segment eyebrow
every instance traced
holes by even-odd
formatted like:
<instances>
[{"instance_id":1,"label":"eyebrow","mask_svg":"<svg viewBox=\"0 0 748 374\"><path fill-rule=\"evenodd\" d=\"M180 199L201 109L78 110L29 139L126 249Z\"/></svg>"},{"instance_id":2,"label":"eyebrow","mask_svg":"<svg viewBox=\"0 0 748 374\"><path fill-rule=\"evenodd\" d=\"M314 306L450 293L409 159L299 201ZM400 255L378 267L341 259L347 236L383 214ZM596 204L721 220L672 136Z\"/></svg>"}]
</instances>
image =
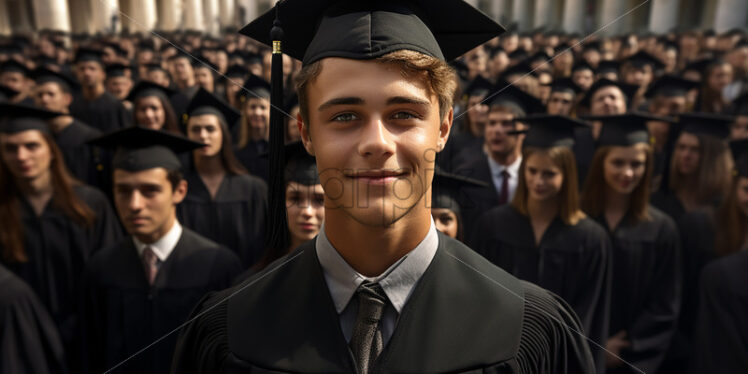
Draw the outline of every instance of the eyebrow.
<instances>
[{"instance_id":1,"label":"eyebrow","mask_svg":"<svg viewBox=\"0 0 748 374\"><path fill-rule=\"evenodd\" d=\"M431 103L429 101L418 98L412 97L401 96L397 96L388 99L386 103L387 105L398 104L407 104L426 105L430 105Z\"/></svg>"},{"instance_id":2,"label":"eyebrow","mask_svg":"<svg viewBox=\"0 0 748 374\"><path fill-rule=\"evenodd\" d=\"M365 101L358 97L342 97L340 98L334 98L322 104L318 107L318 111L322 111L336 105L361 105L365 103ZM426 106L432 104L428 101L423 99L405 96L397 96L389 98L386 102L386 105L401 104L412 104Z\"/></svg>"}]
</instances>

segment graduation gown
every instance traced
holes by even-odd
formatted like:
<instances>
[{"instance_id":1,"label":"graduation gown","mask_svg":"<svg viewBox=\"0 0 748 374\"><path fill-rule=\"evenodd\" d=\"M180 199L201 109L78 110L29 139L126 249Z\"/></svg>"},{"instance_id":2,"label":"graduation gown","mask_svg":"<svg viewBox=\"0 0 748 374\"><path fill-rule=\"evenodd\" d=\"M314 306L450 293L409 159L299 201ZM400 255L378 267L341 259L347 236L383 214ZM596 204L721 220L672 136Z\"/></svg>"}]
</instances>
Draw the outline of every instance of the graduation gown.
<instances>
[{"instance_id":1,"label":"graduation gown","mask_svg":"<svg viewBox=\"0 0 748 374\"><path fill-rule=\"evenodd\" d=\"M62 153L68 170L78 179L89 185L94 186L106 192L111 190L111 170L104 165L109 165L107 153L95 147L86 144L86 142L101 135L101 131L87 125L74 117L72 123L59 133L54 134L55 141Z\"/></svg>"},{"instance_id":2,"label":"graduation gown","mask_svg":"<svg viewBox=\"0 0 748 374\"><path fill-rule=\"evenodd\" d=\"M613 292L611 303L610 332L611 336L622 330L627 331L627 339L632 345L621 351L621 357L645 373L655 373L662 362L669 346L677 325L682 289L680 245L678 229L672 219L655 208L648 208L651 220L633 223L627 215L613 231L602 216L596 220L607 228L613 245ZM627 364L614 370L607 370L613 373L640 373Z\"/></svg>"},{"instance_id":3,"label":"graduation gown","mask_svg":"<svg viewBox=\"0 0 748 374\"><path fill-rule=\"evenodd\" d=\"M44 307L30 288L24 282L0 264L0 373L32 373L36 374L57 373L67 373L62 343L54 323Z\"/></svg>"},{"instance_id":4,"label":"graduation gown","mask_svg":"<svg viewBox=\"0 0 748 374\"><path fill-rule=\"evenodd\" d=\"M476 224L474 234L468 241L470 247L493 263L516 277L539 285L558 295L570 304L580 318L586 336L596 343L604 346L608 336L608 330L611 290L612 257L610 240L602 227L589 218L582 219L576 226L568 226L557 217L544 232L539 245L535 245L535 237L529 218L519 213L510 205L492 208L482 216ZM590 345L599 373L604 366L604 351L595 345Z\"/></svg>"},{"instance_id":5,"label":"graduation gown","mask_svg":"<svg viewBox=\"0 0 748 374\"><path fill-rule=\"evenodd\" d=\"M103 133L107 133L112 131L121 129L128 126L132 123L132 118L126 109L119 100L108 92L105 92L97 98L91 101L87 100L81 95L77 96L70 107L70 113L79 120L97 129Z\"/></svg>"},{"instance_id":6,"label":"graduation gown","mask_svg":"<svg viewBox=\"0 0 748 374\"><path fill-rule=\"evenodd\" d=\"M476 222L481 215L488 210L499 205L499 195L493 180L486 155L482 153L482 157L475 158L471 161L461 165L455 170L455 174L472 178L487 183L487 187L464 187L457 199L462 211L462 217L464 221L464 229L465 237L469 238L474 231Z\"/></svg>"},{"instance_id":7,"label":"graduation gown","mask_svg":"<svg viewBox=\"0 0 748 374\"><path fill-rule=\"evenodd\" d=\"M21 218L23 223L25 248L29 262L5 264L9 269L14 272L32 288L49 311L59 330L66 348L72 347L78 335L77 307L86 263L97 250L115 243L121 236L121 227L106 197L100 191L88 186L80 185L74 187L75 194L94 212L96 218L92 227L84 227L76 223L54 206L52 200L45 208L41 216L37 216L25 198L20 199Z\"/></svg>"},{"instance_id":8,"label":"graduation gown","mask_svg":"<svg viewBox=\"0 0 748 374\"><path fill-rule=\"evenodd\" d=\"M593 157L595 152L595 140L593 136L592 129L589 127L581 127L574 130L574 144L572 148L574 153L577 166L579 186L583 186Z\"/></svg>"},{"instance_id":9,"label":"graduation gown","mask_svg":"<svg viewBox=\"0 0 748 374\"><path fill-rule=\"evenodd\" d=\"M745 286L748 282L748 251L744 251L716 260L704 268L700 284L700 300L696 330L695 348L691 356L690 373L744 374L748 372L748 300L748 291Z\"/></svg>"},{"instance_id":10,"label":"graduation gown","mask_svg":"<svg viewBox=\"0 0 748 374\"><path fill-rule=\"evenodd\" d=\"M182 225L191 229L199 234L232 250L239 256L245 268L249 267L259 260L264 251L264 236L267 205L267 187L264 181L256 177L248 175L226 175L221 183L215 197L211 197L207 188L197 172L193 170L184 174L188 184L188 194L177 209L179 221Z\"/></svg>"},{"instance_id":11,"label":"graduation gown","mask_svg":"<svg viewBox=\"0 0 748 374\"><path fill-rule=\"evenodd\" d=\"M269 143L265 140L256 140L248 142L244 148L236 148L235 153L236 157L249 173L262 179L267 183L269 175L269 163L267 158L267 154L269 150Z\"/></svg>"},{"instance_id":12,"label":"graduation gown","mask_svg":"<svg viewBox=\"0 0 748 374\"><path fill-rule=\"evenodd\" d=\"M173 330L184 322L192 309L207 292L227 288L242 269L238 258L228 250L184 227L183 232L174 250L160 266L153 285L149 285L145 275L144 266L131 237L126 237L117 244L100 252L91 260L86 272L86 286L84 308L84 327L86 342L86 357L89 361L89 371L98 373L108 370ZM172 334L120 366L114 373L168 373L177 334Z\"/></svg>"},{"instance_id":13,"label":"graduation gown","mask_svg":"<svg viewBox=\"0 0 748 374\"><path fill-rule=\"evenodd\" d=\"M450 136L443 150L436 155L436 163L441 169L448 172L452 172L460 163L466 160L459 156L464 152L471 154L483 154L482 147L484 141L483 137L476 137L467 132L461 132ZM474 157L470 157L466 159L471 159Z\"/></svg>"},{"instance_id":14,"label":"graduation gown","mask_svg":"<svg viewBox=\"0 0 748 374\"><path fill-rule=\"evenodd\" d=\"M398 319L394 332L375 365L373 373L593 373L591 358L583 338L570 330L579 328L578 320L562 300L539 287L520 281L494 266L457 241L439 234L439 245L433 260L414 288ZM315 241L309 241L243 283L232 288L205 298L193 314L198 318L183 330L174 358L173 373L356 373L355 365L346 341L315 250Z\"/></svg>"},{"instance_id":15,"label":"graduation gown","mask_svg":"<svg viewBox=\"0 0 748 374\"><path fill-rule=\"evenodd\" d=\"M686 212L685 208L677 196L663 188L651 194L650 199L651 205L670 216L674 221L678 222L680 219Z\"/></svg>"}]
</instances>

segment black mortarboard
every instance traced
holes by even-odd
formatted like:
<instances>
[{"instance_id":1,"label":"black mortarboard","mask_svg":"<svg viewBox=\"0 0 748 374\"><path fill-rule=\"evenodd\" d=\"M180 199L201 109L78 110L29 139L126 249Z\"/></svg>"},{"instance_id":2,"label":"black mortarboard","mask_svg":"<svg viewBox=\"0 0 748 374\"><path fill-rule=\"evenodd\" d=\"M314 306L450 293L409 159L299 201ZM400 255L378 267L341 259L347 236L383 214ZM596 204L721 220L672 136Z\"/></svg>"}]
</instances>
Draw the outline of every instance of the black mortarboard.
<instances>
[{"instance_id":1,"label":"black mortarboard","mask_svg":"<svg viewBox=\"0 0 748 374\"><path fill-rule=\"evenodd\" d=\"M685 96L687 92L699 86L699 82L697 82L682 78L674 75L666 74L651 84L645 93L645 97L650 98L657 96L672 97L681 96Z\"/></svg>"},{"instance_id":2,"label":"black mortarboard","mask_svg":"<svg viewBox=\"0 0 748 374\"><path fill-rule=\"evenodd\" d=\"M455 213L459 221L461 218L461 208L458 202L461 198L460 195L465 188L474 187L488 187L487 183L460 175L448 173L437 167L435 170L434 177L432 184L431 208L436 209L448 209Z\"/></svg>"},{"instance_id":3,"label":"black mortarboard","mask_svg":"<svg viewBox=\"0 0 748 374\"><path fill-rule=\"evenodd\" d=\"M145 66L148 71L157 71L155 70L162 71L166 71L163 66L160 62L152 62L145 64Z\"/></svg>"},{"instance_id":4,"label":"black mortarboard","mask_svg":"<svg viewBox=\"0 0 748 374\"><path fill-rule=\"evenodd\" d=\"M740 140L735 140L730 142L730 147L734 161L736 171L739 176L744 177L748 177L748 139L744 139Z\"/></svg>"},{"instance_id":5,"label":"black mortarboard","mask_svg":"<svg viewBox=\"0 0 748 374\"><path fill-rule=\"evenodd\" d=\"M528 53L522 48L517 48L517 49L508 54L508 58L512 60L522 61L526 59L528 57Z\"/></svg>"},{"instance_id":6,"label":"black mortarboard","mask_svg":"<svg viewBox=\"0 0 748 374\"><path fill-rule=\"evenodd\" d=\"M263 63L261 55L256 53L247 53L246 57L244 60L247 65L261 64Z\"/></svg>"},{"instance_id":7,"label":"black mortarboard","mask_svg":"<svg viewBox=\"0 0 748 374\"><path fill-rule=\"evenodd\" d=\"M23 46L20 45L16 43L9 43L7 44L3 44L0 48L0 54L5 55L23 54Z\"/></svg>"},{"instance_id":8,"label":"black mortarboard","mask_svg":"<svg viewBox=\"0 0 748 374\"><path fill-rule=\"evenodd\" d=\"M716 60L709 58L703 58L688 63L684 68L683 71L687 71L692 70L696 71L702 74L705 72L707 66L713 63Z\"/></svg>"},{"instance_id":9,"label":"black mortarboard","mask_svg":"<svg viewBox=\"0 0 748 374\"><path fill-rule=\"evenodd\" d=\"M524 76L528 75L537 76L530 65L525 62L521 62L512 66L511 66L504 70L501 74L500 79L507 80L508 76L518 74Z\"/></svg>"},{"instance_id":10,"label":"black mortarboard","mask_svg":"<svg viewBox=\"0 0 748 374\"><path fill-rule=\"evenodd\" d=\"M601 45L599 41L591 41L583 43L582 47L582 51L592 50L596 51L600 51Z\"/></svg>"},{"instance_id":11,"label":"black mortarboard","mask_svg":"<svg viewBox=\"0 0 748 374\"><path fill-rule=\"evenodd\" d=\"M63 91L70 92L78 87L78 83L71 77L65 73L61 72L57 72L44 67L39 67L32 72L32 77L37 85L40 85L45 83L52 82L56 83L62 87Z\"/></svg>"},{"instance_id":12,"label":"black mortarboard","mask_svg":"<svg viewBox=\"0 0 748 374\"><path fill-rule=\"evenodd\" d=\"M733 101L730 114L737 116L748 116L748 90L738 97Z\"/></svg>"},{"instance_id":13,"label":"black mortarboard","mask_svg":"<svg viewBox=\"0 0 748 374\"><path fill-rule=\"evenodd\" d=\"M312 185L321 184L318 171L316 165L316 159L306 151L302 142L297 141L285 145L286 160L286 164L284 177L286 182L295 182L304 185Z\"/></svg>"},{"instance_id":14,"label":"black mortarboard","mask_svg":"<svg viewBox=\"0 0 748 374\"><path fill-rule=\"evenodd\" d=\"M201 55L199 55L190 61L194 69L200 68L206 68L212 71L212 72L216 72L218 70L217 66L212 63L205 57Z\"/></svg>"},{"instance_id":15,"label":"black mortarboard","mask_svg":"<svg viewBox=\"0 0 748 374\"><path fill-rule=\"evenodd\" d=\"M596 71L597 74L618 73L620 65L620 63L616 61L612 60L601 60L598 64Z\"/></svg>"},{"instance_id":16,"label":"black mortarboard","mask_svg":"<svg viewBox=\"0 0 748 374\"><path fill-rule=\"evenodd\" d=\"M696 135L706 135L724 139L728 137L730 133L730 125L734 120L733 116L722 115L710 113L696 112L698 113L683 113L678 115L678 125L681 132L687 132Z\"/></svg>"},{"instance_id":17,"label":"black mortarboard","mask_svg":"<svg viewBox=\"0 0 748 374\"><path fill-rule=\"evenodd\" d=\"M119 43L115 42L105 42L104 45L106 47L112 48L116 55L124 57L125 56L127 56L127 51L123 49L121 45Z\"/></svg>"},{"instance_id":18,"label":"black mortarboard","mask_svg":"<svg viewBox=\"0 0 748 374\"><path fill-rule=\"evenodd\" d=\"M118 63L107 65L105 69L107 78L128 76L126 72L132 69L131 66Z\"/></svg>"},{"instance_id":19,"label":"black mortarboard","mask_svg":"<svg viewBox=\"0 0 748 374\"><path fill-rule=\"evenodd\" d=\"M103 52L101 50L87 47L80 47L76 52L74 60L74 63L89 61L95 61L101 63L102 61Z\"/></svg>"},{"instance_id":20,"label":"black mortarboard","mask_svg":"<svg viewBox=\"0 0 748 374\"><path fill-rule=\"evenodd\" d=\"M0 73L13 72L17 73L21 73L26 76L29 76L30 72L27 66L20 62L12 58L1 63L0 64Z\"/></svg>"},{"instance_id":21,"label":"black mortarboard","mask_svg":"<svg viewBox=\"0 0 748 374\"><path fill-rule=\"evenodd\" d=\"M142 51L146 50L155 51L155 44L153 40L151 39L146 39L138 42L137 47L138 50Z\"/></svg>"},{"instance_id":22,"label":"black mortarboard","mask_svg":"<svg viewBox=\"0 0 748 374\"><path fill-rule=\"evenodd\" d=\"M202 88L200 88L190 102L187 108L186 113L188 117L209 114L217 115L226 124L228 128L232 128L236 124L237 120L241 117L240 113L235 110L223 101L209 92Z\"/></svg>"},{"instance_id":23,"label":"black mortarboard","mask_svg":"<svg viewBox=\"0 0 748 374\"><path fill-rule=\"evenodd\" d=\"M505 81L500 80L491 91L492 93L487 98L490 102L490 107L499 106L508 106L518 108L526 115L533 113L539 113L544 111L543 103L540 100Z\"/></svg>"},{"instance_id":24,"label":"black mortarboard","mask_svg":"<svg viewBox=\"0 0 748 374\"><path fill-rule=\"evenodd\" d=\"M192 151L205 145L184 137L163 131L150 129L138 126L132 126L106 134L87 143L104 148L115 150L112 165L114 169L120 169L131 172L136 172L159 167L169 170L179 170L183 167L176 154Z\"/></svg>"},{"instance_id":25,"label":"black mortarboard","mask_svg":"<svg viewBox=\"0 0 748 374\"><path fill-rule=\"evenodd\" d=\"M574 82L571 78L566 77L560 78L555 79L549 84L548 84L551 88L551 92L566 92L576 94L582 92L582 89L576 84Z\"/></svg>"},{"instance_id":26,"label":"black mortarboard","mask_svg":"<svg viewBox=\"0 0 748 374\"><path fill-rule=\"evenodd\" d=\"M270 32L277 14L284 33L283 52L302 61L306 65L326 57L340 57L354 59L373 59L391 52L404 49L412 50L444 60L452 60L479 45L502 33L504 29L489 17L462 0L443 0L436 6L429 0L418 0L406 2L386 0L378 1L369 0L359 1L321 0L287 0L277 4L278 9L272 9L241 29L241 33L272 47Z\"/></svg>"},{"instance_id":27,"label":"black mortarboard","mask_svg":"<svg viewBox=\"0 0 748 374\"><path fill-rule=\"evenodd\" d=\"M0 102L7 100L10 98L15 97L18 93L18 91L16 91L4 85L0 85Z\"/></svg>"},{"instance_id":28,"label":"black mortarboard","mask_svg":"<svg viewBox=\"0 0 748 374\"><path fill-rule=\"evenodd\" d=\"M647 65L651 65L653 70L658 70L664 68L665 65L659 59L648 53L644 51L640 51L625 59L624 62L630 64L636 68L641 68Z\"/></svg>"},{"instance_id":29,"label":"black mortarboard","mask_svg":"<svg viewBox=\"0 0 748 374\"><path fill-rule=\"evenodd\" d=\"M490 92L493 87L493 83L484 78L478 75L465 89L464 94L469 97L474 96L485 96Z\"/></svg>"},{"instance_id":30,"label":"black mortarboard","mask_svg":"<svg viewBox=\"0 0 748 374\"><path fill-rule=\"evenodd\" d=\"M191 61L192 60L192 56L184 50L182 49L176 48L177 52L173 55L168 58L168 61L173 61L180 58L185 58ZM170 46L172 45L167 45Z\"/></svg>"},{"instance_id":31,"label":"black mortarboard","mask_svg":"<svg viewBox=\"0 0 748 374\"><path fill-rule=\"evenodd\" d=\"M249 73L249 71L247 67L237 64L233 64L228 67L226 71L225 76L230 77L241 77L243 80Z\"/></svg>"},{"instance_id":32,"label":"black mortarboard","mask_svg":"<svg viewBox=\"0 0 748 374\"><path fill-rule=\"evenodd\" d=\"M582 59L574 64L572 67L572 72L584 70L589 70L593 72L594 74L595 70L589 63Z\"/></svg>"},{"instance_id":33,"label":"black mortarboard","mask_svg":"<svg viewBox=\"0 0 748 374\"><path fill-rule=\"evenodd\" d=\"M529 64L536 62L546 62L550 60L552 58L546 52L542 51L538 51L526 59L525 63L526 62Z\"/></svg>"},{"instance_id":34,"label":"black mortarboard","mask_svg":"<svg viewBox=\"0 0 748 374\"><path fill-rule=\"evenodd\" d=\"M675 121L670 118L651 115L647 113L633 112L624 114L601 116L585 116L584 119L594 121L602 121L602 128L597 141L597 146L629 146L640 143L651 144L648 129L646 125L648 121L657 121L673 123Z\"/></svg>"},{"instance_id":35,"label":"black mortarboard","mask_svg":"<svg viewBox=\"0 0 748 374\"><path fill-rule=\"evenodd\" d=\"M666 41L664 42L663 43L663 48L665 51L670 50L675 50L677 53L680 49L676 43L671 41Z\"/></svg>"},{"instance_id":36,"label":"black mortarboard","mask_svg":"<svg viewBox=\"0 0 748 374\"><path fill-rule=\"evenodd\" d=\"M31 130L37 130L46 133L50 133L49 127L45 120L54 118L63 115L62 113L45 110L35 106L20 104L16 104L5 102L0 102L0 133L7 133L11 134Z\"/></svg>"},{"instance_id":37,"label":"black mortarboard","mask_svg":"<svg viewBox=\"0 0 748 374\"><path fill-rule=\"evenodd\" d=\"M256 75L250 74L248 78L245 81L242 87L236 94L240 102L244 102L251 98L258 98L269 99L271 95L271 87L269 83Z\"/></svg>"},{"instance_id":38,"label":"black mortarboard","mask_svg":"<svg viewBox=\"0 0 748 374\"><path fill-rule=\"evenodd\" d=\"M139 98L154 96L158 97L168 103L170 99L176 92L173 90L158 84L146 80L142 80L136 84L129 93L125 100L127 100L134 103Z\"/></svg>"},{"instance_id":39,"label":"black mortarboard","mask_svg":"<svg viewBox=\"0 0 748 374\"><path fill-rule=\"evenodd\" d=\"M572 147L574 144L574 134L576 128L588 126L586 123L566 116L559 115L538 114L516 119L514 120L525 123L530 126L523 144L524 147L537 147L541 148L562 147Z\"/></svg>"},{"instance_id":40,"label":"black mortarboard","mask_svg":"<svg viewBox=\"0 0 748 374\"><path fill-rule=\"evenodd\" d=\"M572 47L567 43L561 43L554 48L554 55L557 55L564 52L572 52L570 48Z\"/></svg>"},{"instance_id":41,"label":"black mortarboard","mask_svg":"<svg viewBox=\"0 0 748 374\"><path fill-rule=\"evenodd\" d=\"M618 87L623 93L626 99L627 103L630 103L632 99L639 87L635 85L625 84L625 83L613 81L605 78L601 78L594 82L593 84L580 101L580 105L586 107L590 107L590 101L595 92L605 87L612 86Z\"/></svg>"}]
</instances>

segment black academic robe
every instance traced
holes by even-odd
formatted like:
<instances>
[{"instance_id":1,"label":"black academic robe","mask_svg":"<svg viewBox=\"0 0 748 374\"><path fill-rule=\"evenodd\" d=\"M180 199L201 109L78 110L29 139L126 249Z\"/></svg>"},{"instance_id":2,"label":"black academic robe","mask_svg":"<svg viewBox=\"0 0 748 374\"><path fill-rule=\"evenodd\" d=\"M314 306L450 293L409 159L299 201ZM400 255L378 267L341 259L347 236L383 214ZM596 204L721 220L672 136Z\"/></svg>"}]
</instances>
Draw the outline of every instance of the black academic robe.
<instances>
[{"instance_id":1,"label":"black academic robe","mask_svg":"<svg viewBox=\"0 0 748 374\"><path fill-rule=\"evenodd\" d=\"M696 329L695 349L691 356L690 373L748 374L748 290L746 286L748 282L748 251L745 250L714 261L705 267L701 275L700 290L700 300Z\"/></svg>"},{"instance_id":2,"label":"black academic robe","mask_svg":"<svg viewBox=\"0 0 748 374\"><path fill-rule=\"evenodd\" d=\"M574 144L572 148L574 153L577 166L579 186L583 186L596 149L595 144L595 139L594 139L591 127L581 127L574 130Z\"/></svg>"},{"instance_id":3,"label":"black academic robe","mask_svg":"<svg viewBox=\"0 0 748 374\"><path fill-rule=\"evenodd\" d=\"M681 252L678 229L671 218L655 208L649 208L648 212L651 220L634 223L627 215L612 232L603 217L598 217L597 221L609 230L613 247L613 291L611 303L610 332L611 337L623 329L627 334L626 339L632 344L620 352L623 360L635 366L638 370L626 365L614 370L608 370L609 373L655 373L663 361L677 326L682 290L681 265Z\"/></svg>"},{"instance_id":4,"label":"black academic robe","mask_svg":"<svg viewBox=\"0 0 748 374\"><path fill-rule=\"evenodd\" d=\"M237 158L249 173L262 179L267 183L269 176L269 164L267 156L269 149L269 143L265 140L255 140L250 142L243 148L235 148L235 154Z\"/></svg>"},{"instance_id":5,"label":"black academic robe","mask_svg":"<svg viewBox=\"0 0 748 374\"><path fill-rule=\"evenodd\" d=\"M610 239L602 227L589 218L582 219L574 226L568 226L557 217L546 230L539 244L535 245L535 237L529 218L519 213L511 206L506 205L489 210L477 221L474 233L468 242L469 246L493 263L516 277L539 285L558 295L572 306L581 320L585 335L595 343L604 346L608 336L611 290L612 256ZM599 372L604 366L604 351L595 344L589 343Z\"/></svg>"},{"instance_id":6,"label":"black academic robe","mask_svg":"<svg viewBox=\"0 0 748 374\"><path fill-rule=\"evenodd\" d=\"M89 365L89 372L100 373L113 367L152 343L158 343L119 366L113 373L168 373L177 334L166 335L187 320L190 311L207 292L226 288L241 271L241 266L237 257L230 251L185 228L174 250L160 266L153 287L148 284L144 270L144 266L131 237L126 237L117 244L101 251L94 256L86 270L84 313L85 356Z\"/></svg>"},{"instance_id":7,"label":"black academic robe","mask_svg":"<svg viewBox=\"0 0 748 374\"><path fill-rule=\"evenodd\" d=\"M413 290L398 319L394 332L375 365L373 373L594 373L591 356L583 338L572 330L580 329L577 317L561 299L539 287L520 281L494 266L457 241L439 234L439 246L431 263ZM192 314L198 318L183 330L174 358L172 373L356 373L352 354L343 335L338 317L316 254L314 241L310 241L234 288L206 297Z\"/></svg>"},{"instance_id":8,"label":"black academic robe","mask_svg":"<svg viewBox=\"0 0 748 374\"><path fill-rule=\"evenodd\" d=\"M199 86L195 85L182 91L177 92L169 98L170 103L181 125L181 120L184 114L185 114L190 102L199 89Z\"/></svg>"},{"instance_id":9,"label":"black academic robe","mask_svg":"<svg viewBox=\"0 0 748 374\"><path fill-rule=\"evenodd\" d=\"M24 198L20 199L21 218L23 223L24 237L24 245L29 261L24 263L5 264L32 288L49 311L58 328L66 349L75 347L78 334L77 306L80 295L83 274L86 264L94 253L101 248L115 243L121 236L121 227L108 201L103 193L89 186L80 185L74 187L75 194L95 213L94 225L90 227L85 227L73 221L50 202L39 217Z\"/></svg>"},{"instance_id":10,"label":"black academic robe","mask_svg":"<svg viewBox=\"0 0 748 374\"><path fill-rule=\"evenodd\" d=\"M499 195L493 180L487 157L484 153L483 155L457 167L454 173L463 176L469 177L483 182L488 185L484 187L462 187L460 196L457 199L461 209L465 237L470 237L475 229L475 224L480 216L488 210L499 205Z\"/></svg>"},{"instance_id":11,"label":"black academic robe","mask_svg":"<svg viewBox=\"0 0 748 374\"><path fill-rule=\"evenodd\" d=\"M670 216L677 223L686 212L685 208L676 195L663 188L651 194L650 199L651 205Z\"/></svg>"},{"instance_id":12,"label":"black academic robe","mask_svg":"<svg viewBox=\"0 0 748 374\"><path fill-rule=\"evenodd\" d=\"M484 140L482 137L477 137L467 132L460 132L450 136L443 150L436 155L436 164L444 171L451 172L465 160L464 156L458 157L464 152L469 155L466 159L472 159L472 154L483 154L482 147Z\"/></svg>"},{"instance_id":13,"label":"black academic robe","mask_svg":"<svg viewBox=\"0 0 748 374\"><path fill-rule=\"evenodd\" d=\"M94 186L107 193L111 190L111 171L109 167L109 159L108 152L105 152L98 148L86 144L88 141L101 135L101 131L87 125L74 117L72 123L59 133L54 134L54 138L63 155L68 170L78 179L89 185Z\"/></svg>"},{"instance_id":14,"label":"black academic robe","mask_svg":"<svg viewBox=\"0 0 748 374\"><path fill-rule=\"evenodd\" d=\"M79 120L100 131L106 133L124 128L128 126L132 123L132 118L119 100L108 92L105 92L97 98L90 101L86 99L81 95L76 97L70 107L70 113Z\"/></svg>"},{"instance_id":15,"label":"black academic robe","mask_svg":"<svg viewBox=\"0 0 748 374\"><path fill-rule=\"evenodd\" d=\"M30 288L24 282L0 264L0 373L32 373L36 374L57 373L67 373L65 360L63 346L56 327L54 323L44 307Z\"/></svg>"},{"instance_id":16,"label":"black academic robe","mask_svg":"<svg viewBox=\"0 0 748 374\"><path fill-rule=\"evenodd\" d=\"M179 222L201 235L222 245L234 251L241 260L244 267L248 268L260 259L264 251L264 238L267 203L267 187L264 181L256 177L248 175L226 175L221 183L215 197L211 197L209 191L196 171L190 171L184 174L188 184L188 194L179 206L177 210Z\"/></svg>"}]
</instances>

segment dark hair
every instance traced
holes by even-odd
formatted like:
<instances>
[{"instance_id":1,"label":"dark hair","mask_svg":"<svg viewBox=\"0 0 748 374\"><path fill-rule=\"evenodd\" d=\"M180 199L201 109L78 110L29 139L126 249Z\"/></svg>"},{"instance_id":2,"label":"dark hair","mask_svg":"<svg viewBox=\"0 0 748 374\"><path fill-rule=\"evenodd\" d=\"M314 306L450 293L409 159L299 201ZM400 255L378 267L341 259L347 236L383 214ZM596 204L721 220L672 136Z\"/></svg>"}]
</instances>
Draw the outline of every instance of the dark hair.
<instances>
[{"instance_id":1,"label":"dark hair","mask_svg":"<svg viewBox=\"0 0 748 374\"><path fill-rule=\"evenodd\" d=\"M166 178L170 183L172 187L172 192L174 192L179 184L184 178L182 171L177 169L178 170L167 170L167 174Z\"/></svg>"},{"instance_id":2,"label":"dark hair","mask_svg":"<svg viewBox=\"0 0 748 374\"><path fill-rule=\"evenodd\" d=\"M153 95L151 96L146 96L140 97L134 100L133 105L133 122L137 126L136 114L138 106L142 99L148 97L154 97L158 99L162 106L164 113L164 125L162 130L181 135L182 133L179 126L176 115L172 107L170 102L165 98L158 95Z\"/></svg>"},{"instance_id":3,"label":"dark hair","mask_svg":"<svg viewBox=\"0 0 748 374\"><path fill-rule=\"evenodd\" d=\"M716 214L716 227L717 235L715 235L715 252L720 256L724 256L738 251L741 249L746 237L744 231L747 224L748 226L748 219L739 207L737 199L737 191L739 182L741 178L747 178L736 175L733 179L730 191L722 202Z\"/></svg>"},{"instance_id":4,"label":"dark hair","mask_svg":"<svg viewBox=\"0 0 748 374\"><path fill-rule=\"evenodd\" d=\"M222 141L220 155L222 165L228 174L235 175L248 174L247 170L243 167L236 157L234 152L231 134L225 121L221 116L215 116L218 120L220 130L222 134ZM192 155L194 162L194 158L197 151L194 151ZM188 121L186 131L189 131L189 119Z\"/></svg>"}]
</instances>

